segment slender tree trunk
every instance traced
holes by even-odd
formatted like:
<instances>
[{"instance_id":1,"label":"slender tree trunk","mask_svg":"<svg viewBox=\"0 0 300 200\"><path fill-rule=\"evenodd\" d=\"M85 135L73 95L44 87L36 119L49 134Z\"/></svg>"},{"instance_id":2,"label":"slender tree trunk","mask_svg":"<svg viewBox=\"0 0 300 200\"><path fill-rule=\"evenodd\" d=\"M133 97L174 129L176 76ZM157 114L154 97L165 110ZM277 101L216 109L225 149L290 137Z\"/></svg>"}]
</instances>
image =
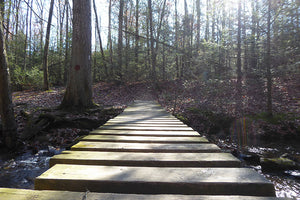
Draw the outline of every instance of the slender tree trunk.
<instances>
[{"instance_id":1,"label":"slender tree trunk","mask_svg":"<svg viewBox=\"0 0 300 200\"><path fill-rule=\"evenodd\" d=\"M178 53L178 38L179 40L178 33L178 15L177 4L177 0L175 0L175 48L176 52L174 53L176 53L175 57L176 71L176 76L178 80L180 76L179 62Z\"/></svg>"},{"instance_id":2,"label":"slender tree trunk","mask_svg":"<svg viewBox=\"0 0 300 200\"><path fill-rule=\"evenodd\" d=\"M208 41L209 39L209 26L210 12L210 0L207 0L206 3L206 20L205 35L205 40Z\"/></svg>"},{"instance_id":3,"label":"slender tree trunk","mask_svg":"<svg viewBox=\"0 0 300 200\"><path fill-rule=\"evenodd\" d=\"M272 102L272 83L271 64L271 7L272 5L271 0L268 0L268 4L267 29L267 42L266 49L267 47L266 58L266 67L267 85L267 112L270 117L274 116L273 115Z\"/></svg>"},{"instance_id":4,"label":"slender tree trunk","mask_svg":"<svg viewBox=\"0 0 300 200\"><path fill-rule=\"evenodd\" d=\"M2 124L3 128L2 133L0 133L1 138L3 138L4 143L7 148L11 149L15 147L16 146L17 132L17 125L14 116L14 112L13 108L11 92L10 87L10 81L8 69L5 42L3 28L3 14L4 14L1 9L0 18L0 115L2 120ZM0 6L4 6L4 1L0 0Z\"/></svg>"},{"instance_id":5,"label":"slender tree trunk","mask_svg":"<svg viewBox=\"0 0 300 200\"><path fill-rule=\"evenodd\" d=\"M40 47L39 47L41 51L41 55L43 55L42 52L43 46L45 45L43 45L44 29L44 23L42 19L40 19ZM43 18L44 14L44 2L45 1L41 0L39 4L40 10L40 17Z\"/></svg>"},{"instance_id":6,"label":"slender tree trunk","mask_svg":"<svg viewBox=\"0 0 300 200\"><path fill-rule=\"evenodd\" d=\"M8 2L9 5L8 8L6 12L7 12L6 26L7 30L5 34L5 39L7 45L8 40L9 34L10 34L8 30L10 30L10 17L11 13L12 1L10 0ZM6 44L6 48L7 46Z\"/></svg>"},{"instance_id":7,"label":"slender tree trunk","mask_svg":"<svg viewBox=\"0 0 300 200\"><path fill-rule=\"evenodd\" d=\"M94 106L92 99L92 86L91 63L91 1L89 0L81 1L83 0L73 0L73 27L72 50L72 62L69 71L68 83L64 97L63 102L62 100L61 108L67 109L71 109L82 110Z\"/></svg>"},{"instance_id":8,"label":"slender tree trunk","mask_svg":"<svg viewBox=\"0 0 300 200\"><path fill-rule=\"evenodd\" d=\"M197 20L197 25L196 30L197 28L196 37L196 50L198 51L200 48L200 39L201 23L201 0L196 0L196 4Z\"/></svg>"},{"instance_id":9,"label":"slender tree trunk","mask_svg":"<svg viewBox=\"0 0 300 200\"><path fill-rule=\"evenodd\" d=\"M126 1L125 6L125 12L124 21L125 37L125 50L124 54L125 64L125 69L124 73L125 77L125 81L128 77L128 73L129 59L128 61L129 53L129 46L128 29L129 23L128 21L130 17L128 17L128 1Z\"/></svg>"},{"instance_id":10,"label":"slender tree trunk","mask_svg":"<svg viewBox=\"0 0 300 200\"><path fill-rule=\"evenodd\" d=\"M135 56L136 72L136 80L138 80L138 76L139 72L138 74L139 66L138 68L139 60L138 54L139 50L139 0L136 0L136 17L135 15L136 21L135 38Z\"/></svg>"},{"instance_id":11,"label":"slender tree trunk","mask_svg":"<svg viewBox=\"0 0 300 200\"><path fill-rule=\"evenodd\" d=\"M61 16L59 20L59 52L59 62L61 63L63 60L63 30L65 14L66 9L66 5L65 3L62 10L61 5L59 5L59 16ZM58 81L60 85L63 83L62 76L63 76L62 72L64 68L61 64L59 64L58 73L59 79ZM62 4L61 0L60 0L59 4Z\"/></svg>"},{"instance_id":12,"label":"slender tree trunk","mask_svg":"<svg viewBox=\"0 0 300 200\"><path fill-rule=\"evenodd\" d=\"M16 0L15 3L16 9L15 13L16 11L15 28L15 35L14 40L17 40L18 39L19 25L19 20L20 12L19 14L20 6L20 0ZM18 66L19 64L17 57L18 57L19 49L20 48L19 45L15 45L14 50L15 55L14 60L15 65Z\"/></svg>"},{"instance_id":13,"label":"slender tree trunk","mask_svg":"<svg viewBox=\"0 0 300 200\"><path fill-rule=\"evenodd\" d=\"M67 82L67 78L69 71L69 1L67 0L65 0L66 12L66 28L65 43L66 41L65 48L65 53L64 70L64 83L66 86Z\"/></svg>"},{"instance_id":14,"label":"slender tree trunk","mask_svg":"<svg viewBox=\"0 0 300 200\"><path fill-rule=\"evenodd\" d=\"M237 99L236 106L236 110L237 112L241 111L242 101L241 102L242 90L242 74L241 67L242 69L241 54L241 25L242 27L241 20L241 0L239 0L238 5L238 28L237 43L238 41L237 48L237 83L236 88L237 86L237 92L236 101Z\"/></svg>"},{"instance_id":15,"label":"slender tree trunk","mask_svg":"<svg viewBox=\"0 0 300 200\"><path fill-rule=\"evenodd\" d=\"M246 16L246 6L247 0L243 0L243 22L242 31L243 29L242 34L244 36L242 36L244 48L244 63L243 61L244 71L245 75L247 76L248 72L247 74L248 70L249 66L248 67L249 62L248 51L248 43L247 28L246 23L247 25Z\"/></svg>"},{"instance_id":16,"label":"slender tree trunk","mask_svg":"<svg viewBox=\"0 0 300 200\"><path fill-rule=\"evenodd\" d=\"M215 20L216 16L216 0L213 0L212 7L212 22L211 26L212 34L211 32L212 37L211 39L214 43L216 40L215 33L216 19Z\"/></svg>"},{"instance_id":17,"label":"slender tree trunk","mask_svg":"<svg viewBox=\"0 0 300 200\"><path fill-rule=\"evenodd\" d=\"M97 71L97 25L95 22L95 38L94 53L94 60L93 75L93 82L96 82L97 75L96 77ZM101 80L101 78L99 74L99 79ZM98 73L100 74L102 73Z\"/></svg>"},{"instance_id":18,"label":"slender tree trunk","mask_svg":"<svg viewBox=\"0 0 300 200\"><path fill-rule=\"evenodd\" d=\"M109 10L108 14L109 12L108 21L108 40L109 56L110 56L109 59L111 74L112 78L114 76L114 72L113 55L112 44L111 27L111 21L112 5L112 0L109 0Z\"/></svg>"},{"instance_id":19,"label":"slender tree trunk","mask_svg":"<svg viewBox=\"0 0 300 200\"><path fill-rule=\"evenodd\" d=\"M187 2L188 1L184 0L184 16L183 25L184 31L183 29L182 44L182 48L184 53L183 54L181 60L182 60L181 67L181 74L180 78L183 79L187 70L187 61L188 63L187 56L188 58L187 47L188 49L187 44L190 43L185 41L190 41L187 39L189 34L188 28L189 30L189 22L188 13Z\"/></svg>"},{"instance_id":20,"label":"slender tree trunk","mask_svg":"<svg viewBox=\"0 0 300 200\"><path fill-rule=\"evenodd\" d=\"M27 6L26 17L25 37L24 45L23 60L23 68L25 72L26 70L26 65L27 63L26 64L27 58L27 49L28 45L27 47L28 43L28 31L29 25L28 27L29 19L29 6ZM29 42L31 42L30 40Z\"/></svg>"},{"instance_id":21,"label":"slender tree trunk","mask_svg":"<svg viewBox=\"0 0 300 200\"><path fill-rule=\"evenodd\" d=\"M248 83L251 84L251 79L255 78L254 77L253 72L257 67L257 63L256 48L256 30L257 16L257 12L255 8L256 0L252 0L251 4L252 14L251 34L250 51L250 67L248 68L247 77Z\"/></svg>"},{"instance_id":22,"label":"slender tree trunk","mask_svg":"<svg viewBox=\"0 0 300 200\"><path fill-rule=\"evenodd\" d=\"M156 67L157 60L157 56L159 49L159 43L158 41L160 40L160 36L162 28L163 20L165 14L166 0L164 0L163 3L162 11L161 12L159 24L157 30L157 35L156 42L157 40L156 44L153 54L154 54L153 59L153 61L152 61Z\"/></svg>"},{"instance_id":23,"label":"slender tree trunk","mask_svg":"<svg viewBox=\"0 0 300 200\"><path fill-rule=\"evenodd\" d=\"M95 25L96 27L98 38L100 45L101 54L103 59L103 63L105 72L105 77L109 77L108 76L107 61L104 53L102 42L100 30L99 26L100 28L100 25L98 19L97 9L96 7L95 0L93 0L93 4L94 12L96 20L96 25Z\"/></svg>"},{"instance_id":24,"label":"slender tree trunk","mask_svg":"<svg viewBox=\"0 0 300 200\"><path fill-rule=\"evenodd\" d=\"M50 6L48 21L46 36L46 39L44 49L43 63L44 81L44 90L49 90L50 86L49 85L49 81L48 64L48 53L49 49L50 35L51 26L53 11L54 4L54 0L51 0L50 5Z\"/></svg>"},{"instance_id":25,"label":"slender tree trunk","mask_svg":"<svg viewBox=\"0 0 300 200\"><path fill-rule=\"evenodd\" d=\"M122 54L123 48L123 18L124 0L120 0L119 16L118 18L119 22L118 35L118 75L121 82L123 81L122 71L123 59L123 52Z\"/></svg>"},{"instance_id":26,"label":"slender tree trunk","mask_svg":"<svg viewBox=\"0 0 300 200\"><path fill-rule=\"evenodd\" d=\"M163 55L162 73L163 80L166 80L166 52L165 45L163 45L162 55L163 53L162 57ZM163 40L165 43L166 39L166 34L163 34Z\"/></svg>"},{"instance_id":27,"label":"slender tree trunk","mask_svg":"<svg viewBox=\"0 0 300 200\"><path fill-rule=\"evenodd\" d=\"M157 79L156 76L156 68L155 57L154 40L153 25L153 21L152 4L152 0L148 0L148 4L149 20L150 37L151 45L150 43L151 47L150 46L151 50L151 59L152 63L150 64L152 64L151 77L152 81L155 81Z\"/></svg>"},{"instance_id":28,"label":"slender tree trunk","mask_svg":"<svg viewBox=\"0 0 300 200\"><path fill-rule=\"evenodd\" d=\"M28 45L29 53L29 60L28 62L30 66L32 63L32 13L33 13L32 9L31 9L30 9L30 13L29 24L29 41L30 41ZM33 7L33 0L31 0L31 2L30 6L31 8Z\"/></svg>"},{"instance_id":29,"label":"slender tree trunk","mask_svg":"<svg viewBox=\"0 0 300 200\"><path fill-rule=\"evenodd\" d=\"M149 73L149 77L151 80L151 64L150 49L150 40L148 39L150 36L150 28L149 23L150 25L149 18L149 17L147 17L146 22L146 39L147 37L146 44L147 48L146 55L146 66L145 64L146 68L146 71L150 72ZM149 12L148 11L148 16L149 16Z\"/></svg>"}]
</instances>

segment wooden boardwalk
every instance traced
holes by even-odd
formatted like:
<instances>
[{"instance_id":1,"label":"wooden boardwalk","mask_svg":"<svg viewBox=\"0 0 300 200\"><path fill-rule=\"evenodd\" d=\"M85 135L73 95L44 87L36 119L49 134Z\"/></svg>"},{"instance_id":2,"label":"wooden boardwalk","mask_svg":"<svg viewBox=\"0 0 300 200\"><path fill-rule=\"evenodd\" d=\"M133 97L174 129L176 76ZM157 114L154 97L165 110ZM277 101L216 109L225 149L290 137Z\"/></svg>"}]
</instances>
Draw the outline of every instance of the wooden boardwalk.
<instances>
[{"instance_id":1,"label":"wooden boardwalk","mask_svg":"<svg viewBox=\"0 0 300 200\"><path fill-rule=\"evenodd\" d=\"M35 190L21 190L0 188L0 199L107 199L180 199L184 200L197 199L209 199L213 200L226 199L276 199L273 184L252 169L240 167L240 161L229 153L223 153L219 147L208 142L208 140L166 112L156 102L137 101L116 118L110 120L104 125L93 131L72 147L70 151L65 151L51 158L50 163L51 168L35 179Z\"/></svg>"}]
</instances>

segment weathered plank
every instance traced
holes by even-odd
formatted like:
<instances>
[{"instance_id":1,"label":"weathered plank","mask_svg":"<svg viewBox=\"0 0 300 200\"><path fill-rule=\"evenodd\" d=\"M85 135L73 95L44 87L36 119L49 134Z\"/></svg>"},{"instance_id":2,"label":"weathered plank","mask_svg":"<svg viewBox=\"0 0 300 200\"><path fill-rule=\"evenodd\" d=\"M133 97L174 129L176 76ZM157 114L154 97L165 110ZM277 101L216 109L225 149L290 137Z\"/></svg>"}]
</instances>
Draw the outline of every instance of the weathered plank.
<instances>
[{"instance_id":1,"label":"weathered plank","mask_svg":"<svg viewBox=\"0 0 300 200\"><path fill-rule=\"evenodd\" d=\"M173 168L151 167L128 167L106 166L78 165L71 165L57 164L35 179L35 189L40 190L86 191L87 190L94 192L103 192L141 194L179 194L218 195L242 195L265 196L275 196L274 188L271 182L270 182L253 170L248 168Z\"/></svg>"},{"instance_id":2,"label":"weathered plank","mask_svg":"<svg viewBox=\"0 0 300 200\"><path fill-rule=\"evenodd\" d=\"M142 136L124 136L104 135L89 135L82 138L81 141L90 141L109 142L119 142L138 143L208 143L207 139L203 137L170 137L166 136L162 137Z\"/></svg>"},{"instance_id":3,"label":"weathered plank","mask_svg":"<svg viewBox=\"0 0 300 200\"><path fill-rule=\"evenodd\" d=\"M71 150L80 151L101 151L124 152L156 152L177 153L181 153L185 152L196 153L219 152L221 151L219 147L217 145L208 143L195 144L191 143L172 144L154 143L125 143L117 142L119 143L107 142L94 142L82 141L71 147Z\"/></svg>"},{"instance_id":4,"label":"weathered plank","mask_svg":"<svg viewBox=\"0 0 300 200\"><path fill-rule=\"evenodd\" d=\"M240 161L229 153L147 153L111 152L103 152L81 151L64 151L60 154L55 156L50 159L50 168L56 164L70 164L93 165L122 166L166 167L240 167Z\"/></svg>"}]
</instances>

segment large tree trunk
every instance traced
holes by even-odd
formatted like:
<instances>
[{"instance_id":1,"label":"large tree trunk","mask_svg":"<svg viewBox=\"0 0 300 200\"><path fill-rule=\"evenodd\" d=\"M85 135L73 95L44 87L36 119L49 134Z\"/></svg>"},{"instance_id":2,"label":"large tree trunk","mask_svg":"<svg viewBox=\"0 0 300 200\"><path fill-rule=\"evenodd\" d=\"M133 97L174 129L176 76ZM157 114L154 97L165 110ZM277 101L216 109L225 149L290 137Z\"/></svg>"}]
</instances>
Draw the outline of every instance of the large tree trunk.
<instances>
[{"instance_id":1,"label":"large tree trunk","mask_svg":"<svg viewBox=\"0 0 300 200\"><path fill-rule=\"evenodd\" d=\"M49 90L49 82L48 65L48 53L49 49L50 35L51 26L53 11L54 4L54 0L51 0L50 5L49 15L48 20L46 36L46 39L44 49L43 63L44 79L44 90Z\"/></svg>"},{"instance_id":2,"label":"large tree trunk","mask_svg":"<svg viewBox=\"0 0 300 200\"><path fill-rule=\"evenodd\" d=\"M3 131L2 135L0 132L0 136L2 136L3 140L6 147L10 148L10 149L15 147L16 143L17 125L14 116L11 93L9 85L9 77L6 54L3 27L3 13L1 10L0 17L0 113L2 121ZM1 0L0 5L2 6L4 2L5 1Z\"/></svg>"},{"instance_id":3,"label":"large tree trunk","mask_svg":"<svg viewBox=\"0 0 300 200\"><path fill-rule=\"evenodd\" d=\"M72 58L71 65L69 71L68 83L66 91L60 108L67 109L73 109L82 110L86 108L94 106L92 99L92 87L91 64L91 0L73 0L73 27L72 50Z\"/></svg>"}]
</instances>

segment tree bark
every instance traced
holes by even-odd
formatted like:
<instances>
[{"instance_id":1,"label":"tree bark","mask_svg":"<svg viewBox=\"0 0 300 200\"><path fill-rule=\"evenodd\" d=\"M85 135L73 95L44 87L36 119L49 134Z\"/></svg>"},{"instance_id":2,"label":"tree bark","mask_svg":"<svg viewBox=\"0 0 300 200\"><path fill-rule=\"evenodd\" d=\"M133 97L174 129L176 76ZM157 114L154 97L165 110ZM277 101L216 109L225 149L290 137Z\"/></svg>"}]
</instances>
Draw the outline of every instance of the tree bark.
<instances>
[{"instance_id":1,"label":"tree bark","mask_svg":"<svg viewBox=\"0 0 300 200\"><path fill-rule=\"evenodd\" d=\"M72 50L72 58L71 65L69 71L68 83L64 97L63 102L62 100L61 108L66 109L70 109L83 110L86 108L92 107L94 105L92 99L92 87L91 64L91 0L73 0L73 27Z\"/></svg>"},{"instance_id":2,"label":"tree bark","mask_svg":"<svg viewBox=\"0 0 300 200\"><path fill-rule=\"evenodd\" d=\"M1 10L0 17L0 114L1 116L3 129L2 136L5 146L10 149L14 148L16 145L17 125L14 116L14 112L13 108L11 92L10 87L10 81L8 69L6 51L4 35L3 28L3 13ZM1 0L0 5L2 6L4 2L5 1ZM1 132L0 135L1 137Z\"/></svg>"}]
</instances>

